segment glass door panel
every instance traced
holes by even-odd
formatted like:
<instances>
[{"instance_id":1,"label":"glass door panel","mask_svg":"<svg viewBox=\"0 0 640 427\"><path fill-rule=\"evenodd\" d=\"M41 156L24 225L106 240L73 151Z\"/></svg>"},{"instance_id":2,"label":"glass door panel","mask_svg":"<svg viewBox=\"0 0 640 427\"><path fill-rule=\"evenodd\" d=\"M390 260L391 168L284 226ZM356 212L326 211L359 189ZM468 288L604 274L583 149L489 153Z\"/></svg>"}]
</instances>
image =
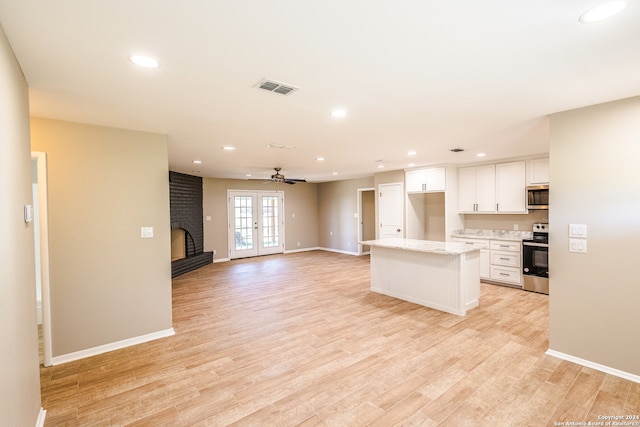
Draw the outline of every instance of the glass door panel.
<instances>
[{"instance_id":1,"label":"glass door panel","mask_svg":"<svg viewBox=\"0 0 640 427\"><path fill-rule=\"evenodd\" d=\"M282 236L283 232L283 192L276 192L229 191L229 254L231 259L278 253L282 253L284 249Z\"/></svg>"}]
</instances>

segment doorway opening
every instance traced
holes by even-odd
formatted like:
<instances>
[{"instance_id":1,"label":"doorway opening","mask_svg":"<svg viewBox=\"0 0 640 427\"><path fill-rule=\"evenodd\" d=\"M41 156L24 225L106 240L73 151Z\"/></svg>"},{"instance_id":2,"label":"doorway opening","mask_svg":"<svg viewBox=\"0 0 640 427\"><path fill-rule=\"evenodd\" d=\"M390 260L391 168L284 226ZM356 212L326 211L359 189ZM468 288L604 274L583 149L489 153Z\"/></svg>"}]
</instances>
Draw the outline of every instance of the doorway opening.
<instances>
[{"instance_id":1,"label":"doorway opening","mask_svg":"<svg viewBox=\"0 0 640 427\"><path fill-rule=\"evenodd\" d=\"M284 191L252 191L228 190L228 204L229 232L228 236L229 252L229 258L233 259L273 254L284 252Z\"/></svg>"},{"instance_id":2,"label":"doorway opening","mask_svg":"<svg viewBox=\"0 0 640 427\"><path fill-rule=\"evenodd\" d=\"M375 240L375 189L372 188L357 189L358 215L359 224L358 229L358 241ZM358 254L363 255L368 254L371 248L367 245L358 244Z\"/></svg>"},{"instance_id":3,"label":"doorway opening","mask_svg":"<svg viewBox=\"0 0 640 427\"><path fill-rule=\"evenodd\" d=\"M32 152L32 179L34 214L34 239L36 266L35 272L36 280L36 289L38 313L40 360L43 366L52 366L52 348L50 302L49 261L48 222L47 166L46 153L40 152Z\"/></svg>"}]
</instances>

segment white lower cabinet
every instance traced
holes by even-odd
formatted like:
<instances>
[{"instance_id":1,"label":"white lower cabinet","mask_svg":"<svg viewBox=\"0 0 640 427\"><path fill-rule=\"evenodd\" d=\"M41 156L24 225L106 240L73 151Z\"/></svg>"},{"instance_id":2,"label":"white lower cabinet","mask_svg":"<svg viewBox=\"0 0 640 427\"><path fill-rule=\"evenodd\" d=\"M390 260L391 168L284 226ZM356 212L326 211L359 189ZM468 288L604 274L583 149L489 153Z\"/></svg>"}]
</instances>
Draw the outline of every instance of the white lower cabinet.
<instances>
[{"instance_id":1,"label":"white lower cabinet","mask_svg":"<svg viewBox=\"0 0 640 427\"><path fill-rule=\"evenodd\" d=\"M483 244L484 248L480 249L480 279L490 279L490 244L489 240L485 239L476 239L470 238L452 237L451 241L463 242L471 244Z\"/></svg>"},{"instance_id":2,"label":"white lower cabinet","mask_svg":"<svg viewBox=\"0 0 640 427\"><path fill-rule=\"evenodd\" d=\"M522 245L520 241L491 241L490 246L490 280L521 286L522 282L521 261L522 257L521 250Z\"/></svg>"}]
</instances>

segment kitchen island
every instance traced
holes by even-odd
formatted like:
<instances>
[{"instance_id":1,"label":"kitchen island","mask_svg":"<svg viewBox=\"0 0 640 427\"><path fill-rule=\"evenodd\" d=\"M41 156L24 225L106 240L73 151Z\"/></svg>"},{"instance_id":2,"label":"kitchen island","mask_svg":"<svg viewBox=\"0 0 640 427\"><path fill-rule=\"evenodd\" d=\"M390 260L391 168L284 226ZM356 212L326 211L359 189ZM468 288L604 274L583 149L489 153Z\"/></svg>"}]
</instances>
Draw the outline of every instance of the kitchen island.
<instances>
[{"instance_id":1,"label":"kitchen island","mask_svg":"<svg viewBox=\"0 0 640 427\"><path fill-rule=\"evenodd\" d=\"M478 306L480 293L479 258L482 245L451 242L443 242L395 238L365 241L359 243L371 246L371 290L383 294L461 316L466 315L467 310Z\"/></svg>"}]
</instances>

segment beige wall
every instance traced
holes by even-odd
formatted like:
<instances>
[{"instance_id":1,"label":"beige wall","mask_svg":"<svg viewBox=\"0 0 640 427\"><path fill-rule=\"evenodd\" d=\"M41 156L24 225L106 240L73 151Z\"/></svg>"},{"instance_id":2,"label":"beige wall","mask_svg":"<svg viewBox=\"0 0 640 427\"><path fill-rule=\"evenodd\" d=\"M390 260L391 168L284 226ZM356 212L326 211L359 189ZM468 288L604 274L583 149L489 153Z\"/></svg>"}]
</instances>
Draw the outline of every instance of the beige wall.
<instances>
[{"instance_id":1,"label":"beige wall","mask_svg":"<svg viewBox=\"0 0 640 427\"><path fill-rule=\"evenodd\" d=\"M48 178L52 351L54 357L152 333L172 329L168 164L166 136L162 135L36 118L31 120L32 150L47 152ZM154 227L154 238L141 239L142 226Z\"/></svg>"},{"instance_id":2,"label":"beige wall","mask_svg":"<svg viewBox=\"0 0 640 427\"><path fill-rule=\"evenodd\" d=\"M550 349L640 376L640 341L638 337L640 290L637 268L640 239L640 97L628 99L555 114L551 118L550 165L550 180L553 186L550 195ZM569 253L568 228L571 223L587 224L587 254Z\"/></svg>"},{"instance_id":3,"label":"beige wall","mask_svg":"<svg viewBox=\"0 0 640 427\"><path fill-rule=\"evenodd\" d=\"M0 26L0 110L0 209L0 330L0 424L10 426L34 426L41 406L40 399L39 365L37 340L34 232L33 223L25 224L23 216L23 205L32 204L31 173L31 158L29 140L29 113L27 85L3 31Z\"/></svg>"},{"instance_id":4,"label":"beige wall","mask_svg":"<svg viewBox=\"0 0 640 427\"><path fill-rule=\"evenodd\" d=\"M319 184L318 193L320 223L319 228L319 247L358 254L358 237L359 219L354 215L358 213L358 189L373 188L374 178L365 178L331 182Z\"/></svg>"},{"instance_id":5,"label":"beige wall","mask_svg":"<svg viewBox=\"0 0 640 427\"><path fill-rule=\"evenodd\" d=\"M205 218L204 227L204 251L215 251L214 260L229 258L228 247L227 190L278 191L284 191L285 239L285 250L289 251L318 247L318 184L308 183L300 183L292 185L273 183L264 183L253 180L238 180L203 178L203 213ZM206 221L207 216L211 216L211 221Z\"/></svg>"}]
</instances>

